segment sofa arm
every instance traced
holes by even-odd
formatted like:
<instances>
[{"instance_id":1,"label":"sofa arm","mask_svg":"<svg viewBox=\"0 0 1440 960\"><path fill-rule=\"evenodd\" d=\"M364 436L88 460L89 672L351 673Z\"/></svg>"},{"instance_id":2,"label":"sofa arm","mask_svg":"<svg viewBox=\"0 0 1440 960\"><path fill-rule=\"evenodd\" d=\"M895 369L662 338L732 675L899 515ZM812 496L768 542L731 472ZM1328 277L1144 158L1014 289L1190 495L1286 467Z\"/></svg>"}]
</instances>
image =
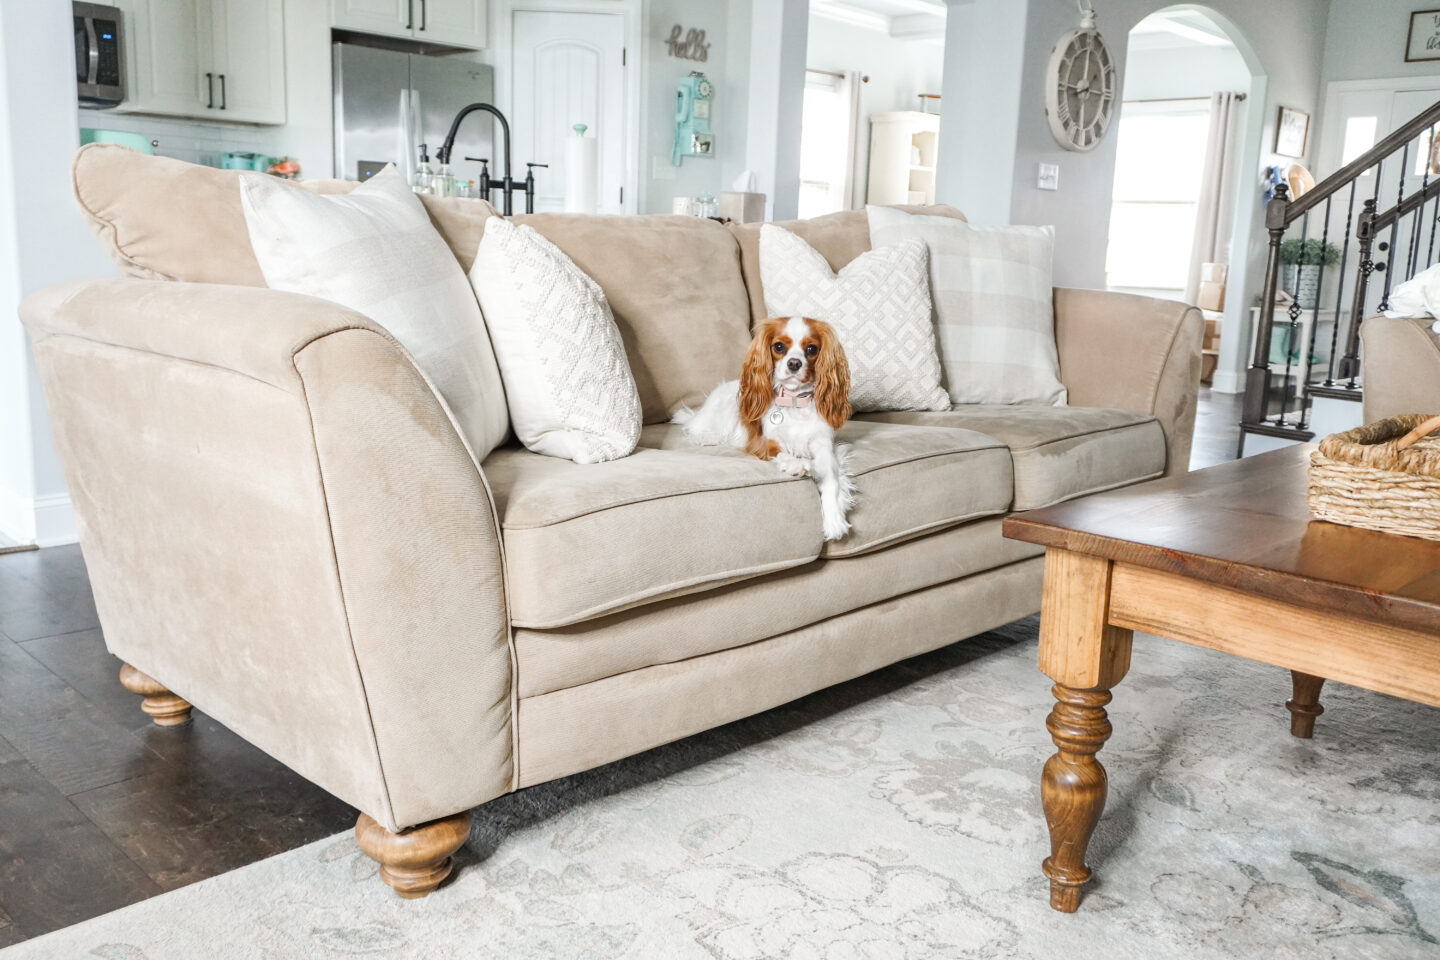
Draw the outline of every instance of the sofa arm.
<instances>
[{"instance_id":1,"label":"sofa arm","mask_svg":"<svg viewBox=\"0 0 1440 960\"><path fill-rule=\"evenodd\" d=\"M1365 320L1361 327L1363 366L1363 415L1366 423L1392 416L1417 413L1440 413L1440 334L1431 329L1434 318L1390 318L1376 316Z\"/></svg>"},{"instance_id":2,"label":"sofa arm","mask_svg":"<svg viewBox=\"0 0 1440 960\"><path fill-rule=\"evenodd\" d=\"M1197 308L1179 302L1102 291L1060 288L1054 290L1055 326L1061 373L1071 405L1123 409L1155 416L1163 430L1167 446L1167 475L1187 472L1195 422L1200 373L1203 317Z\"/></svg>"},{"instance_id":3,"label":"sofa arm","mask_svg":"<svg viewBox=\"0 0 1440 960\"><path fill-rule=\"evenodd\" d=\"M467 809L513 787L513 666L498 528L487 485L440 402L403 349L375 324L332 303L256 288L113 279L42 291L23 303L109 649L285 763L394 830Z\"/></svg>"}]
</instances>

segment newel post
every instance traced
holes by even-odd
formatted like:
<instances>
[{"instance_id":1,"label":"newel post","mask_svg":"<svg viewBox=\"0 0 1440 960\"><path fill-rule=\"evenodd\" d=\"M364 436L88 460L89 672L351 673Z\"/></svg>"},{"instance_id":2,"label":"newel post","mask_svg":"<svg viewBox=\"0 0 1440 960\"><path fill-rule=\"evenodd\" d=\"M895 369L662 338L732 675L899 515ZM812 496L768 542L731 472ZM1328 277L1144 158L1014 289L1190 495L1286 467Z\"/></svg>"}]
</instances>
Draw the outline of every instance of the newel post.
<instances>
[{"instance_id":1,"label":"newel post","mask_svg":"<svg viewBox=\"0 0 1440 960\"><path fill-rule=\"evenodd\" d=\"M1247 376L1243 406L1243 418L1246 422L1259 423L1265 419L1269 390L1270 371L1269 364L1275 300L1278 287L1280 266L1280 249L1286 228L1289 203L1288 185L1282 182L1276 185L1273 199L1266 205L1266 227L1269 233L1268 251L1255 342L1255 352Z\"/></svg>"},{"instance_id":2,"label":"newel post","mask_svg":"<svg viewBox=\"0 0 1440 960\"><path fill-rule=\"evenodd\" d=\"M1378 268L1373 258L1374 224L1376 217L1376 201L1372 198L1364 201L1363 209L1358 219L1356 234L1358 246L1358 267L1345 353L1337 369L1338 377L1353 382L1360 372L1359 347L1360 326L1363 321L1370 277Z\"/></svg>"}]
</instances>

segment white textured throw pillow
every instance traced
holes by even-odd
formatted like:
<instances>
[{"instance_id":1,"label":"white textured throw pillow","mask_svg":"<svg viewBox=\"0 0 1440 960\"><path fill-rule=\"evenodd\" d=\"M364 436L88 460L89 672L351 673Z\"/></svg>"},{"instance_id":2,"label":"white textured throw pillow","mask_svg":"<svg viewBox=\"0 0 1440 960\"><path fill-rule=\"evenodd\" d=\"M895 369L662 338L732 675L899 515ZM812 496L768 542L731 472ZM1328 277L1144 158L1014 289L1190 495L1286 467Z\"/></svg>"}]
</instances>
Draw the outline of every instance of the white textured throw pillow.
<instances>
[{"instance_id":1,"label":"white textured throw pillow","mask_svg":"<svg viewBox=\"0 0 1440 960\"><path fill-rule=\"evenodd\" d=\"M242 204L254 253L269 288L321 297L362 313L386 329L406 349L445 403L476 459L483 459L509 433L506 403L497 363L474 295L459 264L399 172L390 166L346 195L319 195L263 175L240 178Z\"/></svg>"},{"instance_id":2,"label":"white textured throw pillow","mask_svg":"<svg viewBox=\"0 0 1440 960\"><path fill-rule=\"evenodd\" d=\"M617 459L633 453L642 429L641 405L619 331L601 287L555 245L532 229L495 216L488 220L469 276L491 332L517 436L526 447L538 453L588 464Z\"/></svg>"},{"instance_id":3,"label":"white textured throw pillow","mask_svg":"<svg viewBox=\"0 0 1440 960\"><path fill-rule=\"evenodd\" d=\"M936 316L937 338L949 396L954 403L1037 404L1065 405L1068 394L1060 380L1054 329L1052 271L1054 228L1024 226L980 227L952 218L911 214L890 208L870 206L867 211L872 245L877 247L919 237L929 249L931 286Z\"/></svg>"},{"instance_id":4,"label":"white textured throw pillow","mask_svg":"<svg viewBox=\"0 0 1440 960\"><path fill-rule=\"evenodd\" d=\"M856 412L948 409L951 401L941 383L941 368L935 342L925 243L919 239L883 246L862 254L836 274L821 254L800 237L779 226L765 223L760 232L759 260L766 310L770 316L807 316L834 325L849 362L851 381L850 401Z\"/></svg>"}]
</instances>

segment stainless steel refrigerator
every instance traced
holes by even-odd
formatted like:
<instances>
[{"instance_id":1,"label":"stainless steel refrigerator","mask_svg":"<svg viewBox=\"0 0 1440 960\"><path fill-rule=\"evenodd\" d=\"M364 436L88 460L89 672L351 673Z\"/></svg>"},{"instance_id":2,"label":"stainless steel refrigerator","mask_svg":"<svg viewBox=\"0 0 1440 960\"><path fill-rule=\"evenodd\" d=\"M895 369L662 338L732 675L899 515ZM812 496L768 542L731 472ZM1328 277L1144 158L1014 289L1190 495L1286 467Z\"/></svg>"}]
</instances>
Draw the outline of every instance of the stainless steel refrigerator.
<instances>
[{"instance_id":1,"label":"stainless steel refrigerator","mask_svg":"<svg viewBox=\"0 0 1440 960\"><path fill-rule=\"evenodd\" d=\"M427 144L432 163L455 115L469 102L493 102L493 71L490 66L452 56L431 56L346 43L333 44L333 72L336 176L361 181L392 162L409 178L417 165L419 143ZM464 124L455 145L453 164L456 177L480 182L480 164L462 159L466 156L490 159L492 171L499 171L492 148L493 132L486 116L473 114Z\"/></svg>"}]
</instances>

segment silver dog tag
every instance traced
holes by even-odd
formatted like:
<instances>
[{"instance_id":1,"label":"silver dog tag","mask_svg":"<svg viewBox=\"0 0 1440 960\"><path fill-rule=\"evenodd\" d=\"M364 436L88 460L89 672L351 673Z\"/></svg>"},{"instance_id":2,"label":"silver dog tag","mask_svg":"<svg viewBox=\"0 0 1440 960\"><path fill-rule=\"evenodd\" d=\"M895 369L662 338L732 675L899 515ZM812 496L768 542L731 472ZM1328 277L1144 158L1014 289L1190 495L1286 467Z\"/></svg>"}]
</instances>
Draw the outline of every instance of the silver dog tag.
<instances>
[{"instance_id":1,"label":"silver dog tag","mask_svg":"<svg viewBox=\"0 0 1440 960\"><path fill-rule=\"evenodd\" d=\"M770 414L769 419L771 423L777 425L783 422L785 417L783 411L776 409Z\"/></svg>"}]
</instances>

